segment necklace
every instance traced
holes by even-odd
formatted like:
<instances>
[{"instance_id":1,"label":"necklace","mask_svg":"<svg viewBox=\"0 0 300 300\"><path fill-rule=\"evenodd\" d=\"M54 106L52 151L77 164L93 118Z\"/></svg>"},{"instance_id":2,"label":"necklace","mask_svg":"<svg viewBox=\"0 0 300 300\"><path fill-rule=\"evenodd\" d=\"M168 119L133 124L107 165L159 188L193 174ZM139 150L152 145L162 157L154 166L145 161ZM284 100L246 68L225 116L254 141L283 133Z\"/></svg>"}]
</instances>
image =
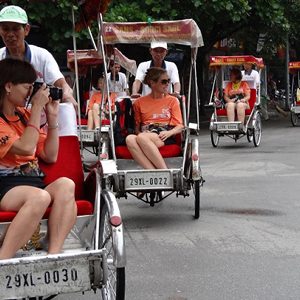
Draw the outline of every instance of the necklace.
<instances>
[{"instance_id":1,"label":"necklace","mask_svg":"<svg viewBox=\"0 0 300 300\"><path fill-rule=\"evenodd\" d=\"M232 86L234 90L238 90L240 87L241 82L237 82L239 83L232 83Z\"/></svg>"}]
</instances>

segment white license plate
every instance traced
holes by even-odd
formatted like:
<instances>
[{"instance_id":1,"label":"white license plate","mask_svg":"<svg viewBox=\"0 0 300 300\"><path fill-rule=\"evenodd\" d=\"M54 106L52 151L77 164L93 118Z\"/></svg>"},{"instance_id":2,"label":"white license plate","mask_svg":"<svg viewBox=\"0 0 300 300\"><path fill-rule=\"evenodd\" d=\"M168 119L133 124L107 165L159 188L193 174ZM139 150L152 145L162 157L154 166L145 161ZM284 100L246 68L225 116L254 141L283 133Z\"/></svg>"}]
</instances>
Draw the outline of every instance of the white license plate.
<instances>
[{"instance_id":1,"label":"white license plate","mask_svg":"<svg viewBox=\"0 0 300 300\"><path fill-rule=\"evenodd\" d=\"M81 139L84 142L94 142L95 140L95 132L93 130L87 131L89 130L82 130L81 133L81 138L80 136L80 132L78 132L79 140Z\"/></svg>"},{"instance_id":2,"label":"white license plate","mask_svg":"<svg viewBox=\"0 0 300 300\"><path fill-rule=\"evenodd\" d=\"M292 110L294 113L299 114L300 112L300 106L294 106L293 105Z\"/></svg>"},{"instance_id":3,"label":"white license plate","mask_svg":"<svg viewBox=\"0 0 300 300\"><path fill-rule=\"evenodd\" d=\"M217 127L218 131L225 131L238 130L238 124L218 124Z\"/></svg>"},{"instance_id":4,"label":"white license plate","mask_svg":"<svg viewBox=\"0 0 300 300\"><path fill-rule=\"evenodd\" d=\"M63 293L78 292L90 289L91 285L89 274L89 264L86 258L77 258L63 261L32 263L17 265L0 266L0 299L12 299L12 297L27 297L44 296L59 293Z\"/></svg>"},{"instance_id":5,"label":"white license plate","mask_svg":"<svg viewBox=\"0 0 300 300\"><path fill-rule=\"evenodd\" d=\"M130 172L126 173L125 180L125 186L126 190L137 190L141 188L142 189L169 189L173 188L171 173L167 171L165 172L161 171L163 172L134 172L130 173Z\"/></svg>"}]
</instances>

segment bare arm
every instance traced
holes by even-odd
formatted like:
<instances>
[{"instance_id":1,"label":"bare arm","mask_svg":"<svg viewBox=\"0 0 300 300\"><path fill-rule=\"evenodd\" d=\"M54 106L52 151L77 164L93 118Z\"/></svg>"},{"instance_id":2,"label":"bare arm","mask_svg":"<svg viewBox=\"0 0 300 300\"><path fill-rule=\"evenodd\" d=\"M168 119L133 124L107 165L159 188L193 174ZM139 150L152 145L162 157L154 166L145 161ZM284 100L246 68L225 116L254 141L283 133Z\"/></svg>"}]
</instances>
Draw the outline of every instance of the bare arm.
<instances>
[{"instance_id":1,"label":"bare arm","mask_svg":"<svg viewBox=\"0 0 300 300\"><path fill-rule=\"evenodd\" d=\"M181 87L181 86L180 82L176 82L174 85L174 93L180 95Z\"/></svg>"},{"instance_id":2,"label":"bare arm","mask_svg":"<svg viewBox=\"0 0 300 300\"><path fill-rule=\"evenodd\" d=\"M232 102L232 98L231 100L227 94L224 94L224 99L226 103L231 102Z\"/></svg>"},{"instance_id":3,"label":"bare arm","mask_svg":"<svg viewBox=\"0 0 300 300\"><path fill-rule=\"evenodd\" d=\"M247 92L245 96L242 100L244 100L244 102L248 102L250 98L250 92Z\"/></svg>"},{"instance_id":4,"label":"bare arm","mask_svg":"<svg viewBox=\"0 0 300 300\"><path fill-rule=\"evenodd\" d=\"M182 132L182 129L185 127L181 124L176 126L170 130L166 131L161 131L159 134L160 139L163 141L164 141L170 137L178 134Z\"/></svg>"},{"instance_id":5,"label":"bare arm","mask_svg":"<svg viewBox=\"0 0 300 300\"><path fill-rule=\"evenodd\" d=\"M10 149L9 152L14 154L28 156L34 154L39 138L39 132L41 113L43 108L49 101L49 89L44 89L46 86L42 86L32 98L32 104L31 113L28 124L33 126L27 126L24 131L20 139L16 140Z\"/></svg>"},{"instance_id":6,"label":"bare arm","mask_svg":"<svg viewBox=\"0 0 300 300\"><path fill-rule=\"evenodd\" d=\"M140 87L141 89L141 83L142 85L141 81L136 79L133 84L132 89L132 95L139 95Z\"/></svg>"},{"instance_id":7,"label":"bare arm","mask_svg":"<svg viewBox=\"0 0 300 300\"><path fill-rule=\"evenodd\" d=\"M45 142L43 151L38 155L46 162L49 163L54 163L57 159L59 143L58 130L58 109L59 105L58 101L53 101L49 103L48 103L46 107L46 112L48 124L48 128L47 137Z\"/></svg>"},{"instance_id":8,"label":"bare arm","mask_svg":"<svg viewBox=\"0 0 300 300\"><path fill-rule=\"evenodd\" d=\"M54 84L54 86L61 88L62 88L63 92L63 97L62 101L65 102L71 102L74 106L76 109L78 106L78 104L75 99L73 95L73 91L64 78L59 78L61 79L56 80Z\"/></svg>"}]
</instances>

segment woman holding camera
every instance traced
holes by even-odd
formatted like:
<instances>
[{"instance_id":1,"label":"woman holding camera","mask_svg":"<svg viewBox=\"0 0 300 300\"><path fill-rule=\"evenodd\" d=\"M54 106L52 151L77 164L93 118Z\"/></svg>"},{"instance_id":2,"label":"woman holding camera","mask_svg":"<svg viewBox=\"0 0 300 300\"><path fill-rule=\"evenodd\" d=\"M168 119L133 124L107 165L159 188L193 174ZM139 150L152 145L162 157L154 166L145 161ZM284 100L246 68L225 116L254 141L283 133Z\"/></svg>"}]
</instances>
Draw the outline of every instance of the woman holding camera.
<instances>
[{"instance_id":1,"label":"woman holding camera","mask_svg":"<svg viewBox=\"0 0 300 300\"><path fill-rule=\"evenodd\" d=\"M230 72L230 79L232 81L228 83L225 89L224 94L224 98L226 102L226 107L228 119L229 123L235 121L235 111L237 111L237 119L244 124L245 118L245 111L249 108L250 90L249 86L246 82L242 81L242 73L238 68L233 68Z\"/></svg>"},{"instance_id":2,"label":"woman holding camera","mask_svg":"<svg viewBox=\"0 0 300 300\"><path fill-rule=\"evenodd\" d=\"M18 211L7 231L0 250L0 259L7 259L13 257L18 250L31 238L49 205L53 206L48 221L48 239L49 245L48 254L60 253L65 239L75 223L77 211L74 197L75 189L74 182L67 178L60 178L47 186L43 183L43 174L38 165L38 158L48 163L55 163L58 153L58 101L53 101L49 96L49 88L44 84L33 96L31 100L32 106L30 111L24 108L27 100L31 96L33 83L36 79L36 72L30 64L24 61L10 58L0 61L0 211ZM40 128L40 118L43 110L45 110L48 123L48 132L46 135Z\"/></svg>"},{"instance_id":3,"label":"woman holding camera","mask_svg":"<svg viewBox=\"0 0 300 300\"><path fill-rule=\"evenodd\" d=\"M126 139L126 143L131 154L135 161L145 169L168 169L165 162L159 151L162 146L175 143L175 135L181 132L183 128L182 116L178 99L168 94L168 87L171 82L165 69L153 67L147 71L144 81L152 90L150 94L139 98L133 104L135 119L135 123L136 135L129 135Z\"/></svg>"}]
</instances>

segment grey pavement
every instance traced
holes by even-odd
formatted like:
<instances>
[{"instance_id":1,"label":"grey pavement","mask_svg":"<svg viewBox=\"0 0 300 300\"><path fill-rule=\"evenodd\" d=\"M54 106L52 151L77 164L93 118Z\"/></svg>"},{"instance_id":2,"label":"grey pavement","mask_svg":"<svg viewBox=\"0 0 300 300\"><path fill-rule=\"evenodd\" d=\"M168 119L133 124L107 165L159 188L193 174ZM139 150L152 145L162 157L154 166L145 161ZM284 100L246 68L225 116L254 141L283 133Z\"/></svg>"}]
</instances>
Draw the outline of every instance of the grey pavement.
<instances>
[{"instance_id":1,"label":"grey pavement","mask_svg":"<svg viewBox=\"0 0 300 300\"><path fill-rule=\"evenodd\" d=\"M146 205L132 198L119 200L120 207L126 230L126 242L128 263L126 270L127 281L126 300L223 300L300 299L300 128L292 128L288 120L265 121L261 146L257 148L247 142L246 138L237 142L224 138L220 140L220 146L216 149L212 148L207 129L201 132L201 153L202 169L206 182L201 192L201 215L199 220L193 220L193 198L169 198L153 208ZM100 294L89 293L84 296L62 296L57 299L101 299Z\"/></svg>"}]
</instances>

